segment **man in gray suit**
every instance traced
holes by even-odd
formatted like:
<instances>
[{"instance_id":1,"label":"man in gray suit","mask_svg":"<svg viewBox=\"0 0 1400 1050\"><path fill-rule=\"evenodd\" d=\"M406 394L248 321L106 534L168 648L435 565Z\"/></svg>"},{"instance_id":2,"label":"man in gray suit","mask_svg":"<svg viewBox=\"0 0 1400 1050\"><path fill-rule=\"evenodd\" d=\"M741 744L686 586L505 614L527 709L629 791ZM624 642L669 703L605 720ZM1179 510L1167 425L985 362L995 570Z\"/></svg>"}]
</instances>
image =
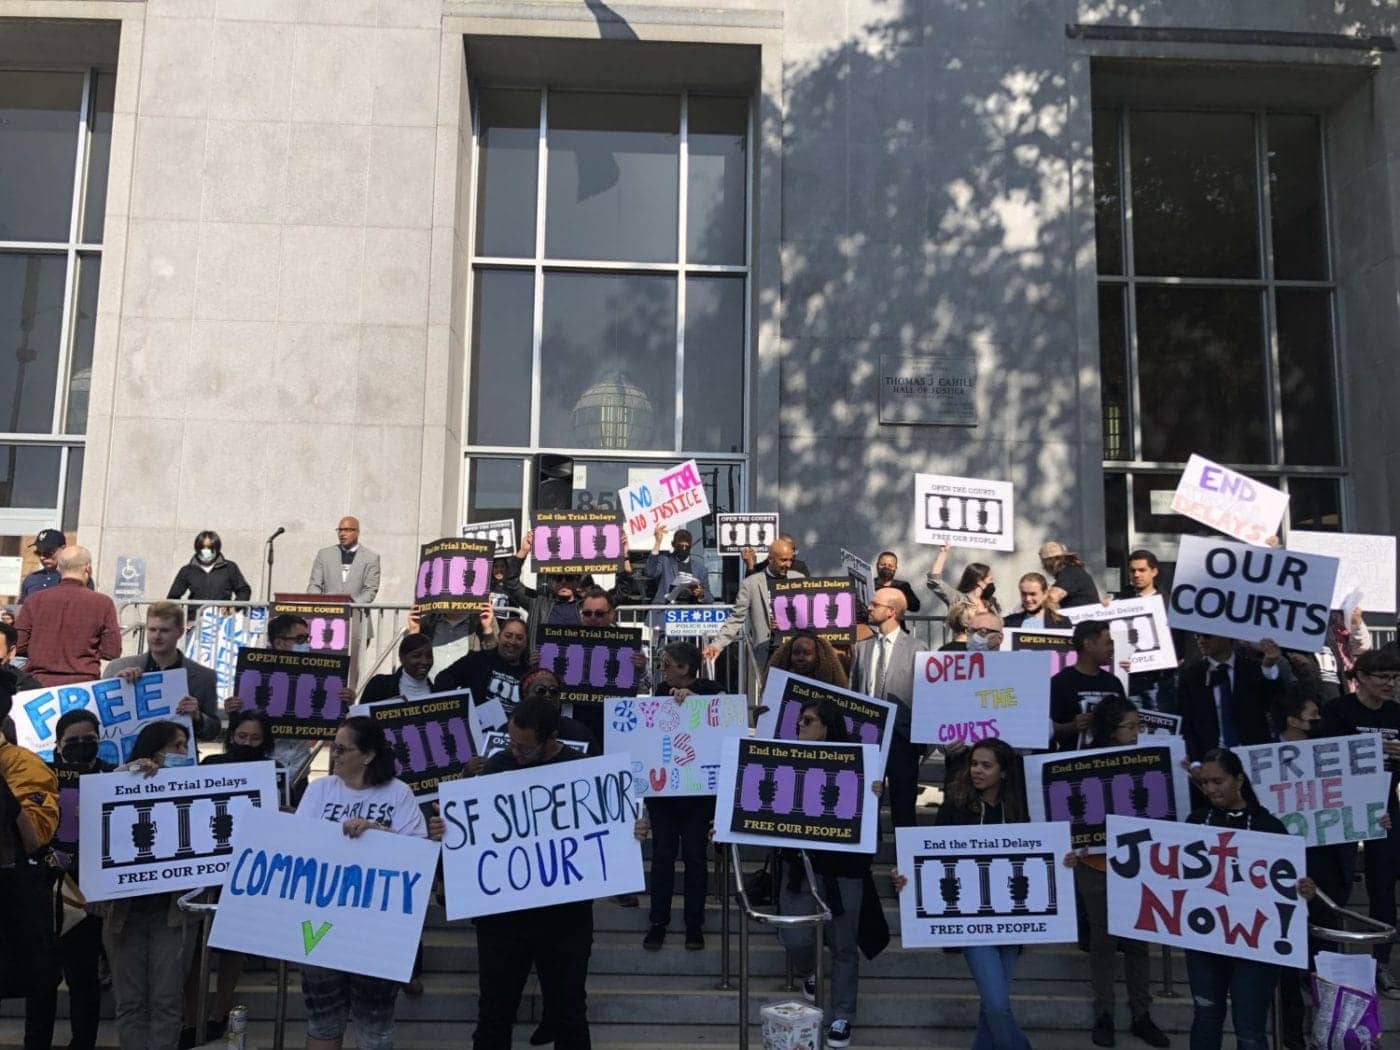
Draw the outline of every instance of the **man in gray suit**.
<instances>
[{"instance_id":1,"label":"man in gray suit","mask_svg":"<svg viewBox=\"0 0 1400 1050\"><path fill-rule=\"evenodd\" d=\"M182 606L170 601L153 602L147 613L145 637L148 650L142 654L115 659L105 667L104 677L119 677L131 683L145 673L181 669L186 671L189 694L181 699L175 709L175 714L190 715L197 739L212 740L218 737L222 729L217 692L217 676L213 669L187 659L179 649L179 641L183 634L185 619Z\"/></svg>"},{"instance_id":2,"label":"man in gray suit","mask_svg":"<svg viewBox=\"0 0 1400 1050\"><path fill-rule=\"evenodd\" d=\"M380 582L380 558L378 554L359 543L360 524L354 516L346 516L339 521L337 528L338 544L318 550L311 569L307 593L316 594L348 595L353 603L368 604L375 600Z\"/></svg>"},{"instance_id":3,"label":"man in gray suit","mask_svg":"<svg viewBox=\"0 0 1400 1050\"><path fill-rule=\"evenodd\" d=\"M760 675L767 663L771 649L772 631L775 625L772 619L769 584L773 580L803 578L801 573L790 571L796 551L790 541L780 538L771 545L765 569L744 578L740 584L733 613L703 652L704 659L713 661L719 652L744 632L749 643L751 656Z\"/></svg>"},{"instance_id":4,"label":"man in gray suit","mask_svg":"<svg viewBox=\"0 0 1400 1050\"><path fill-rule=\"evenodd\" d=\"M886 762L886 775L893 824L897 827L914 825L918 786L919 752L910 741L911 712L914 678L915 645L908 633L901 629L907 606L905 596L898 588L886 587L876 590L868 605L868 624L876 632L874 636L859 642L854 646L850 680L851 689L897 704L896 721Z\"/></svg>"}]
</instances>

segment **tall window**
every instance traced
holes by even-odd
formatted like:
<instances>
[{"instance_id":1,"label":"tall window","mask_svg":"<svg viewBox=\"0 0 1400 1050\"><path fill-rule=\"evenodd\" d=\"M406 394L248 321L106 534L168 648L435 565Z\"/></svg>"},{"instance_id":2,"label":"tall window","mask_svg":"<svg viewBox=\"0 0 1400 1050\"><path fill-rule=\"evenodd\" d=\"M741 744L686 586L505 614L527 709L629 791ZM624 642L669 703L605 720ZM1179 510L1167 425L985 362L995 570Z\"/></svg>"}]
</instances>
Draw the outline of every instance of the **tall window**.
<instances>
[{"instance_id":1,"label":"tall window","mask_svg":"<svg viewBox=\"0 0 1400 1050\"><path fill-rule=\"evenodd\" d=\"M1186 459L1195 451L1290 492L1289 526L1317 530L1342 529L1342 466L1335 368L1335 292L1328 232L1321 118L1313 114L1258 112L1176 112L1129 109L1095 110L1094 135L1098 286L1109 566L1122 568L1127 550L1146 545L1172 561L1180 533L1208 533L1210 529L1170 512L1170 499Z\"/></svg>"},{"instance_id":2,"label":"tall window","mask_svg":"<svg viewBox=\"0 0 1400 1050\"><path fill-rule=\"evenodd\" d=\"M113 76L95 71L6 71L0 71L0 393L0 536L19 536L58 524L65 530L76 529L102 248L113 103Z\"/></svg>"},{"instance_id":3,"label":"tall window","mask_svg":"<svg viewBox=\"0 0 1400 1050\"><path fill-rule=\"evenodd\" d=\"M573 458L569 468L574 506L606 504L636 473L691 456L712 462L715 482L733 490L744 458L748 274L749 105L746 98L691 95L487 89L476 92L475 222L467 438L467 521L521 512L536 481L534 453Z\"/></svg>"}]
</instances>

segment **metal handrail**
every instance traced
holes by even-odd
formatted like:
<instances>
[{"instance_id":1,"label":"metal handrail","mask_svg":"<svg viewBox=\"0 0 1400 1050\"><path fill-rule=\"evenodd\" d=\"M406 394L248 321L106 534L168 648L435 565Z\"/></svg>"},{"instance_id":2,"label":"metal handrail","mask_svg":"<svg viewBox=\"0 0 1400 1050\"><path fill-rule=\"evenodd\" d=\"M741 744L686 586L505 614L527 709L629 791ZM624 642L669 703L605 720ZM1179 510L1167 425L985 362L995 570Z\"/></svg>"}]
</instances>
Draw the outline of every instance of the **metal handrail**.
<instances>
[{"instance_id":1,"label":"metal handrail","mask_svg":"<svg viewBox=\"0 0 1400 1050\"><path fill-rule=\"evenodd\" d=\"M832 919L832 913L818 891L815 875L809 858L805 850L799 850L805 870L809 892L821 910L813 914L791 916L760 911L750 903L744 883L737 844L730 843L730 865L733 871L735 886L744 914L740 923L739 1024L739 1049L749 1049L749 919L779 927L796 927L810 925L815 927L814 975L816 988L813 1005L822 1010L823 960L823 939L825 923ZM825 1024L819 1027L819 1049L825 1045ZM780 893L780 886L774 885L774 893Z\"/></svg>"},{"instance_id":2,"label":"metal handrail","mask_svg":"<svg viewBox=\"0 0 1400 1050\"><path fill-rule=\"evenodd\" d=\"M1309 922L1309 934L1317 939L1341 946L1347 945L1370 946L1392 942L1396 937L1396 928L1355 911L1339 906L1322 890L1318 887L1315 897L1340 917L1372 929L1366 930L1351 930L1332 928Z\"/></svg>"}]
</instances>

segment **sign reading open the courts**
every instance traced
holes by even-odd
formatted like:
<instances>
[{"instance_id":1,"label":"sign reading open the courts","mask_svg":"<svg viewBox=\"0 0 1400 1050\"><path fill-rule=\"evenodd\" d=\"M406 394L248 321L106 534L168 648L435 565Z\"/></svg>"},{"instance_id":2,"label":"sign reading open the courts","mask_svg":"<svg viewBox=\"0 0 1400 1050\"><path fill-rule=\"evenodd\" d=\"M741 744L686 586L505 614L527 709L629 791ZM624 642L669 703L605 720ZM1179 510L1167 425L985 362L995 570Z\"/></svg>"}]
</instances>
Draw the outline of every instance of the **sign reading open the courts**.
<instances>
[{"instance_id":1,"label":"sign reading open the courts","mask_svg":"<svg viewBox=\"0 0 1400 1050\"><path fill-rule=\"evenodd\" d=\"M421 613L448 613L481 610L489 607L494 546L489 540L448 537L422 545L415 585L415 602Z\"/></svg>"},{"instance_id":2,"label":"sign reading open the courts","mask_svg":"<svg viewBox=\"0 0 1400 1050\"><path fill-rule=\"evenodd\" d=\"M1397 537L1388 535L1313 532L1290 529L1287 549L1306 554L1320 554L1337 557L1340 563L1330 605L1331 609L1341 609L1347 597L1355 593L1360 594L1359 605L1367 611L1395 613L1397 609Z\"/></svg>"},{"instance_id":3,"label":"sign reading open the courts","mask_svg":"<svg viewBox=\"0 0 1400 1050\"><path fill-rule=\"evenodd\" d=\"M79 885L89 901L97 901L188 890L221 883L232 855L231 837L239 830L250 809L276 810L278 797L274 763L267 761L162 769L149 777L129 771L84 775L79 780Z\"/></svg>"},{"instance_id":4,"label":"sign reading open the courts","mask_svg":"<svg viewBox=\"0 0 1400 1050\"><path fill-rule=\"evenodd\" d=\"M1131 658L1133 673L1160 670L1175 671L1178 665L1176 653L1168 624L1165 604L1161 594L1114 600L1107 608L1102 605L1079 606L1060 610L1074 625L1087 620L1125 624L1132 648L1131 654L1115 652L1115 659Z\"/></svg>"},{"instance_id":5,"label":"sign reading open the courts","mask_svg":"<svg viewBox=\"0 0 1400 1050\"><path fill-rule=\"evenodd\" d=\"M447 919L454 920L635 892L646 888L640 845L633 835L640 804L635 800L631 757L625 753L560 762L459 780L443 786L439 799L445 828L442 846Z\"/></svg>"},{"instance_id":6,"label":"sign reading open the courts","mask_svg":"<svg viewBox=\"0 0 1400 1050\"><path fill-rule=\"evenodd\" d=\"M997 738L1016 748L1043 748L1049 739L1050 657L1046 652L920 652L915 654L914 690L910 739L915 742L942 745L956 743L971 744L984 739Z\"/></svg>"},{"instance_id":7,"label":"sign reading open the courts","mask_svg":"<svg viewBox=\"0 0 1400 1050\"><path fill-rule=\"evenodd\" d=\"M240 824L233 838L231 865L226 873L209 941L212 947L402 982L410 979L440 852L438 844L419 837L372 830L352 839L344 834L339 823L272 811L258 811Z\"/></svg>"},{"instance_id":8,"label":"sign reading open the courts","mask_svg":"<svg viewBox=\"0 0 1400 1050\"><path fill-rule=\"evenodd\" d=\"M309 737L332 737L346 712L346 704L340 692L347 687L351 658L345 655L326 653L300 653L270 649L243 648L239 651L235 675L235 695L248 707L263 710L268 716L276 732L282 735Z\"/></svg>"},{"instance_id":9,"label":"sign reading open the courts","mask_svg":"<svg viewBox=\"0 0 1400 1050\"><path fill-rule=\"evenodd\" d=\"M1072 629L1030 629L1010 628L1004 631L1000 650L1013 652L1032 651L1050 652L1051 656L1051 672L1052 676L1075 661L1075 653L1072 638Z\"/></svg>"},{"instance_id":10,"label":"sign reading open the courts","mask_svg":"<svg viewBox=\"0 0 1400 1050\"><path fill-rule=\"evenodd\" d=\"M765 681L755 733L756 737L792 741L798 740L799 720L803 706L826 701L831 703L839 710L852 741L872 745L878 749L876 762L869 773L872 781L882 778L896 722L897 708L895 703L824 683L773 667Z\"/></svg>"},{"instance_id":11,"label":"sign reading open the courts","mask_svg":"<svg viewBox=\"0 0 1400 1050\"><path fill-rule=\"evenodd\" d=\"M949 544L961 547L975 547L1008 551L1014 550L1014 497L1012 483L980 479L928 474L916 474L914 492L914 534L917 542L936 545Z\"/></svg>"},{"instance_id":12,"label":"sign reading open the courts","mask_svg":"<svg viewBox=\"0 0 1400 1050\"><path fill-rule=\"evenodd\" d=\"M1201 522L1247 544L1262 545L1277 532L1289 502L1289 495L1194 453L1188 461L1171 501L1171 511Z\"/></svg>"},{"instance_id":13,"label":"sign reading open the courts","mask_svg":"<svg viewBox=\"0 0 1400 1050\"><path fill-rule=\"evenodd\" d=\"M291 615L300 617L306 621L308 629L308 645L313 652L348 653L352 647L352 612L349 598L308 594L289 594L279 593L274 596L269 608L271 616Z\"/></svg>"},{"instance_id":14,"label":"sign reading open the courts","mask_svg":"<svg viewBox=\"0 0 1400 1050\"><path fill-rule=\"evenodd\" d=\"M1309 847L1387 837L1387 831L1379 824L1386 811L1391 778L1385 767L1380 733L1364 733L1350 736L1272 743L1234 748L1263 807L1280 818L1291 834L1303 837Z\"/></svg>"},{"instance_id":15,"label":"sign reading open the courts","mask_svg":"<svg viewBox=\"0 0 1400 1050\"><path fill-rule=\"evenodd\" d=\"M618 491L619 501L624 518L629 545L640 547L650 546L657 525L673 530L694 520L708 516L710 511L702 477L696 461L692 459L673 468L643 479Z\"/></svg>"},{"instance_id":16,"label":"sign reading open the courts","mask_svg":"<svg viewBox=\"0 0 1400 1050\"><path fill-rule=\"evenodd\" d=\"M779 536L779 515L775 513L718 513L716 517L717 551L721 556L739 556L745 547L752 548L758 558L766 558L770 546Z\"/></svg>"},{"instance_id":17,"label":"sign reading open the courts","mask_svg":"<svg viewBox=\"0 0 1400 1050\"><path fill-rule=\"evenodd\" d=\"M92 712L99 722L99 759L114 765L127 761L136 736L144 725L154 720L174 720L189 725L187 716L173 716L176 707L189 691L186 671L182 667L170 670L143 674L134 684L115 678L23 691L14 696L11 715L16 729L16 742L48 761L52 759L58 719L69 711L84 710Z\"/></svg>"},{"instance_id":18,"label":"sign reading open the courts","mask_svg":"<svg viewBox=\"0 0 1400 1050\"><path fill-rule=\"evenodd\" d=\"M1282 647L1313 653L1324 646L1338 559L1320 555L1308 555L1195 536L1182 536L1168 610L1171 627L1251 642L1272 639Z\"/></svg>"},{"instance_id":19,"label":"sign reading open the courts","mask_svg":"<svg viewBox=\"0 0 1400 1050\"><path fill-rule=\"evenodd\" d=\"M498 558L513 556L517 551L516 520L507 518L467 524L462 527L462 538L485 540L491 542L494 547L494 556Z\"/></svg>"},{"instance_id":20,"label":"sign reading open the courts","mask_svg":"<svg viewBox=\"0 0 1400 1050\"><path fill-rule=\"evenodd\" d=\"M746 695L689 695L679 702L672 697L613 698L607 702L604 724L604 751L608 754L626 753L631 756L635 790L646 797L674 797L716 794L721 744L728 737L748 735L748 700Z\"/></svg>"},{"instance_id":21,"label":"sign reading open the courts","mask_svg":"<svg viewBox=\"0 0 1400 1050\"><path fill-rule=\"evenodd\" d=\"M420 803L436 799L441 784L465 777L465 766L476 754L469 725L468 709L472 702L471 690L435 694L413 700L397 699L366 705L362 710L383 727L395 759L397 778L407 784Z\"/></svg>"},{"instance_id":22,"label":"sign reading open the courts","mask_svg":"<svg viewBox=\"0 0 1400 1050\"><path fill-rule=\"evenodd\" d=\"M849 643L855 641L856 623L855 595L848 577L816 577L797 579L774 579L769 582L770 610L776 625L774 636L779 645L800 630L811 630L821 638L834 644Z\"/></svg>"},{"instance_id":23,"label":"sign reading open the courts","mask_svg":"<svg viewBox=\"0 0 1400 1050\"><path fill-rule=\"evenodd\" d=\"M641 672L633 662L633 656L642 652L641 628L613 627L589 627L562 625L541 625L537 634L540 657L539 666L554 673L561 683L560 701L601 703L609 697L635 695L641 686Z\"/></svg>"},{"instance_id":24,"label":"sign reading open the courts","mask_svg":"<svg viewBox=\"0 0 1400 1050\"><path fill-rule=\"evenodd\" d=\"M1062 863L1070 848L1068 824L1051 822L1008 825L939 827L915 826L895 829L897 868L910 880L898 897L903 947L961 947L990 944L1069 943L1078 938L1072 869Z\"/></svg>"},{"instance_id":25,"label":"sign reading open the courts","mask_svg":"<svg viewBox=\"0 0 1400 1050\"><path fill-rule=\"evenodd\" d=\"M612 573L619 569L627 549L623 525L616 510L544 510L536 512L533 518L531 556L536 572L548 574Z\"/></svg>"}]
</instances>

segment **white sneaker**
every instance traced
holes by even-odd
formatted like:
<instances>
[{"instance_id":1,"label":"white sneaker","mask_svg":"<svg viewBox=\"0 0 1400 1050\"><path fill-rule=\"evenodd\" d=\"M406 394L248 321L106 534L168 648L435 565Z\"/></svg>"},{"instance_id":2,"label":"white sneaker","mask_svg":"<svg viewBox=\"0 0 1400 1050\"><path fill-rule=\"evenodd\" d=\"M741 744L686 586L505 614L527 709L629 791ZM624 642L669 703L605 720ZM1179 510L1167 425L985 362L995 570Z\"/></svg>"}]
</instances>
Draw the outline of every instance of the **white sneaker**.
<instances>
[{"instance_id":1,"label":"white sneaker","mask_svg":"<svg viewBox=\"0 0 1400 1050\"><path fill-rule=\"evenodd\" d=\"M851 1026L848 1020L836 1020L827 1028L826 1041L828 1047L837 1048L849 1047L851 1039Z\"/></svg>"}]
</instances>

